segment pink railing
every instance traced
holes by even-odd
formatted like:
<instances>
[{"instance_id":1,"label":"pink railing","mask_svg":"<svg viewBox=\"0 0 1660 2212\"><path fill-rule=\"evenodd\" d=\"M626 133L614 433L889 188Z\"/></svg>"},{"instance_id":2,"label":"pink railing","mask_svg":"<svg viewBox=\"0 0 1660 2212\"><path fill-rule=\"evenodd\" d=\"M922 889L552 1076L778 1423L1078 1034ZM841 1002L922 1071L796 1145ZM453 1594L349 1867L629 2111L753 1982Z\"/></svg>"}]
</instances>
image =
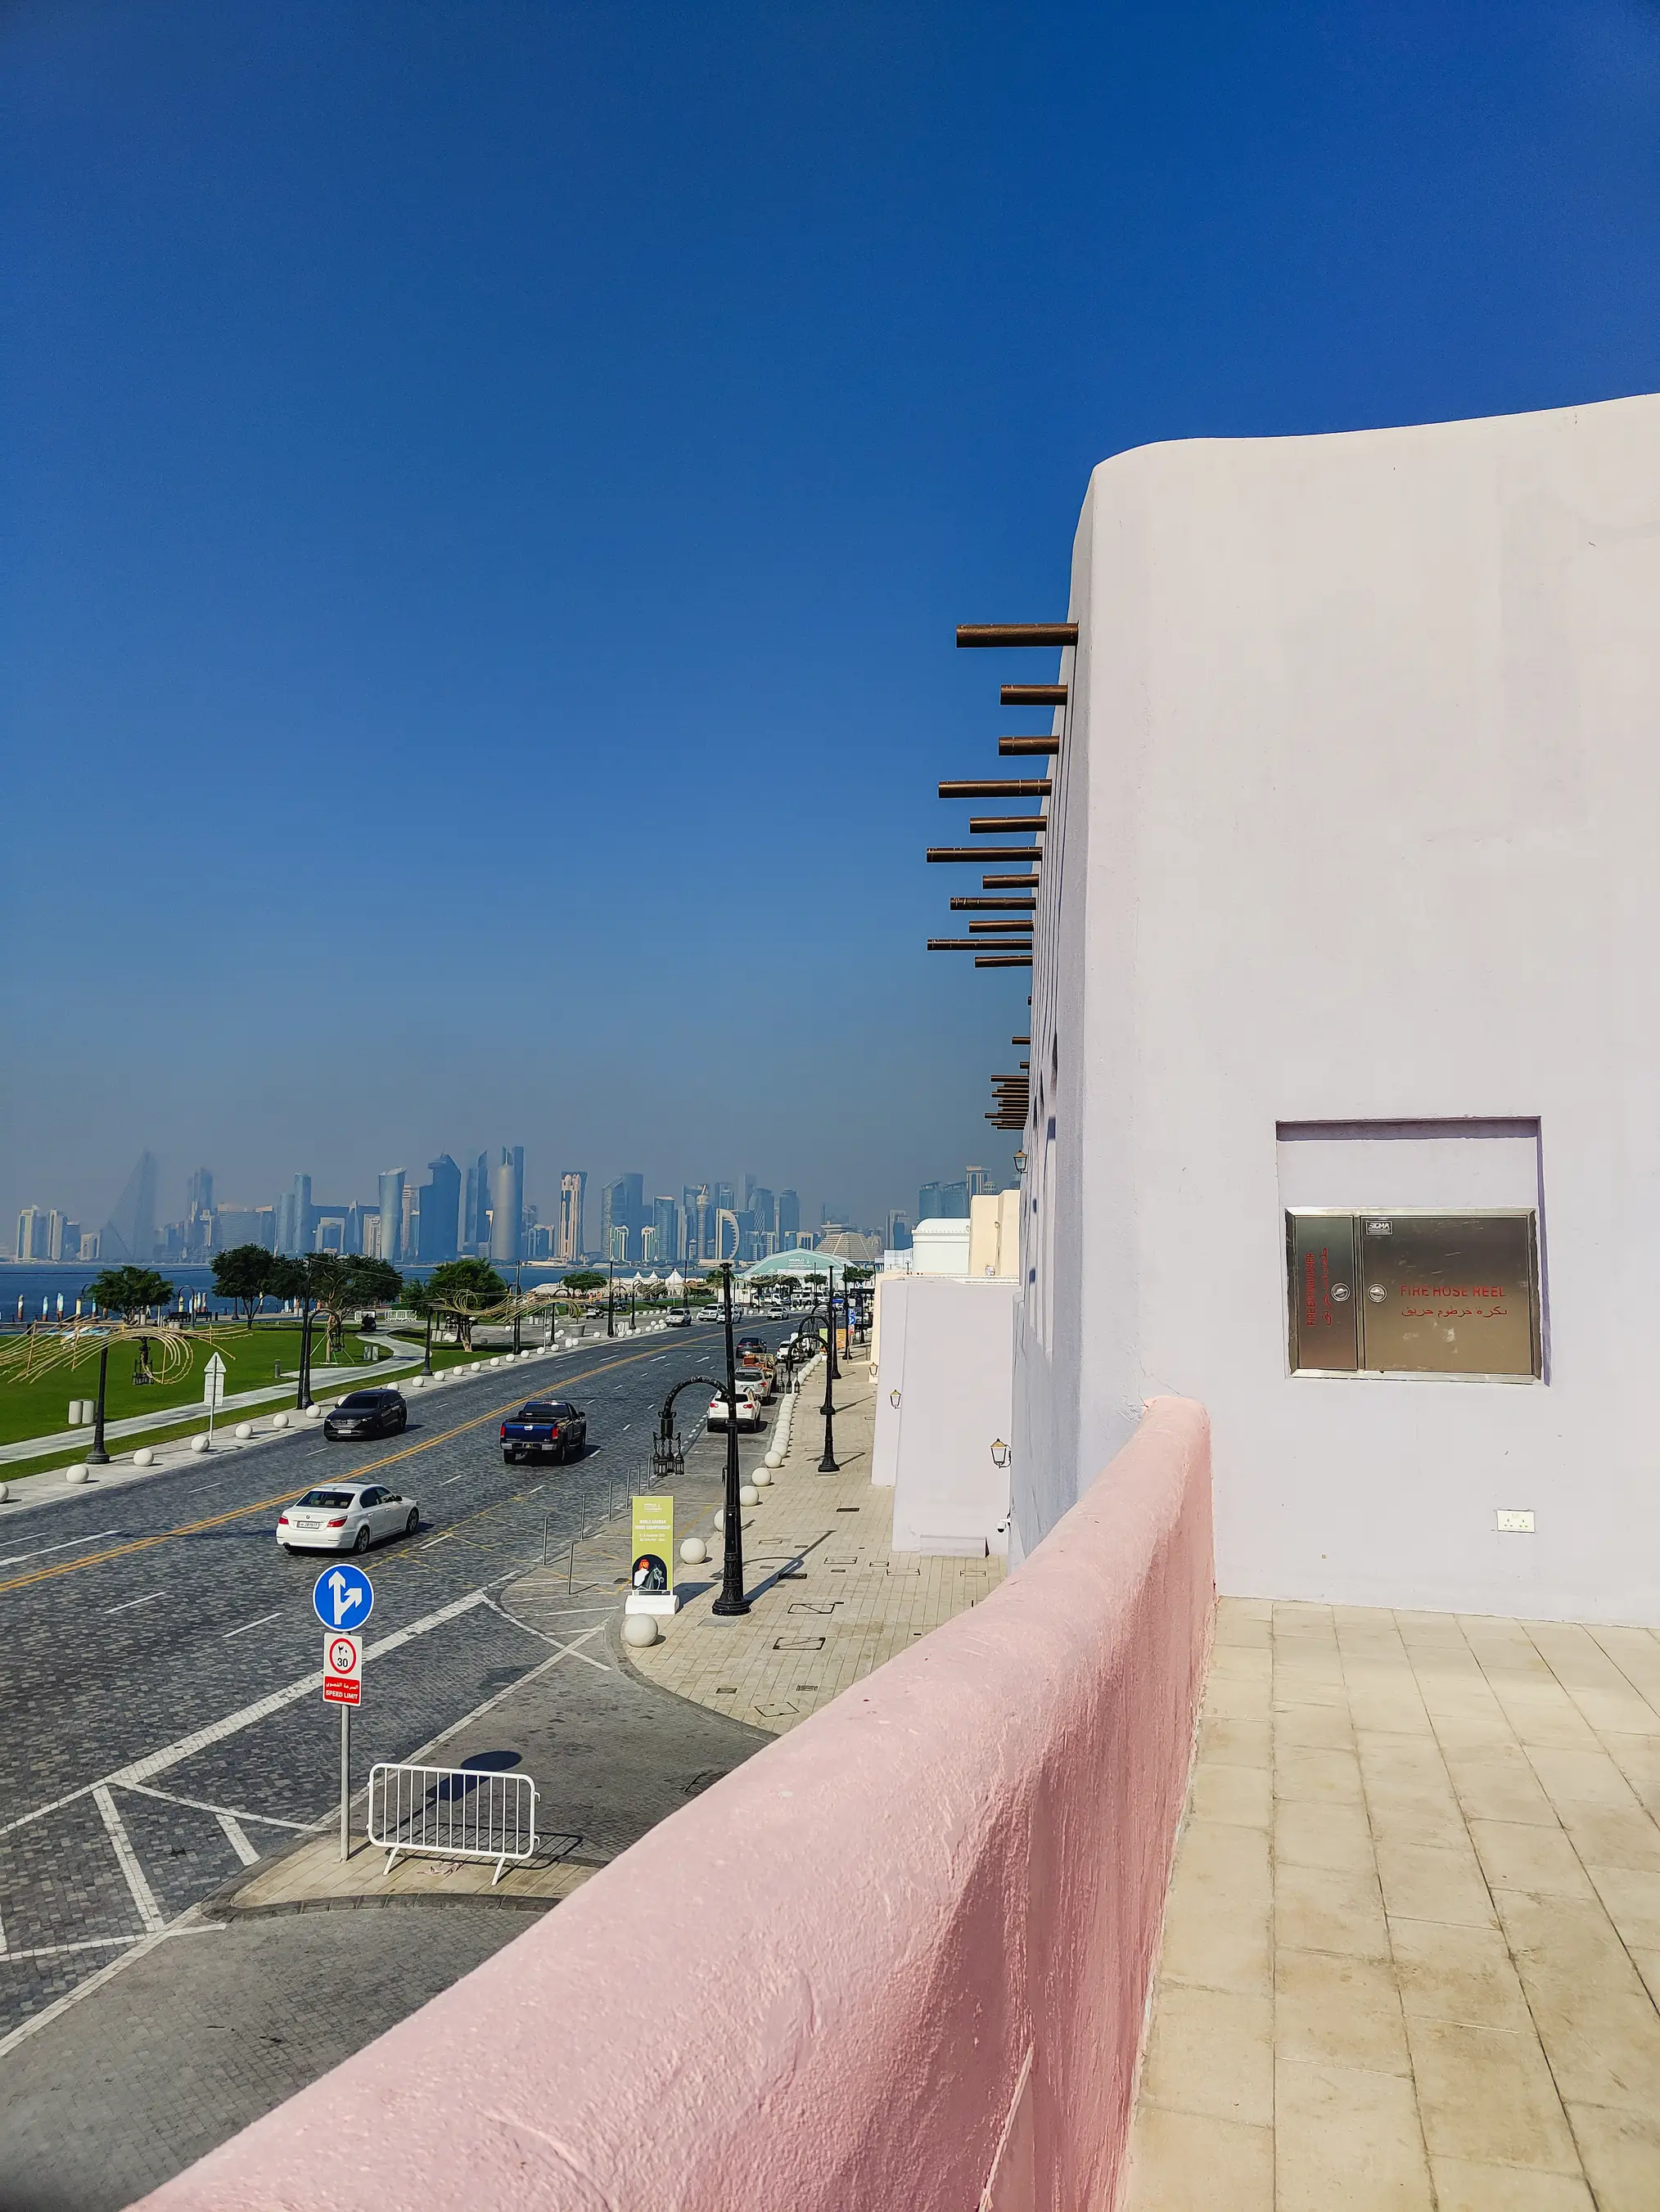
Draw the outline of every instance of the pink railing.
<instances>
[{"instance_id":1,"label":"pink railing","mask_svg":"<svg viewBox=\"0 0 1660 2212\"><path fill-rule=\"evenodd\" d=\"M1128 1446L1003 1588L912 1647L671 1818L475 1973L145 2201L158 2212L378 2212L416 2205L428 2212L966 2212L1110 2207L1118 2201L1144 2017L1213 1616L1208 1424L1198 1406L1156 1400ZM387 1942L420 1940L414 1925L386 1915Z\"/></svg>"}]
</instances>

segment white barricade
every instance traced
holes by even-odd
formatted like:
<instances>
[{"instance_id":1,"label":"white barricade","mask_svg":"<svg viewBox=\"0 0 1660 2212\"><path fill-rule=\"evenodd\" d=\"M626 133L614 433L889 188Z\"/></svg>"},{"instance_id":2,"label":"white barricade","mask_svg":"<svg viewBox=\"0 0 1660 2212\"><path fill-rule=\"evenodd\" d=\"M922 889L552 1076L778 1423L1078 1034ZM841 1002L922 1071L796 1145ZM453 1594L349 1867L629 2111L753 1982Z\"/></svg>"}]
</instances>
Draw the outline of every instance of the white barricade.
<instances>
[{"instance_id":1,"label":"white barricade","mask_svg":"<svg viewBox=\"0 0 1660 2212\"><path fill-rule=\"evenodd\" d=\"M383 1762L372 1766L369 1783L368 1833L370 1844L388 1850L387 1873L400 1852L496 1861L493 1887L508 1863L527 1861L536 1850L537 1788L528 1774Z\"/></svg>"}]
</instances>

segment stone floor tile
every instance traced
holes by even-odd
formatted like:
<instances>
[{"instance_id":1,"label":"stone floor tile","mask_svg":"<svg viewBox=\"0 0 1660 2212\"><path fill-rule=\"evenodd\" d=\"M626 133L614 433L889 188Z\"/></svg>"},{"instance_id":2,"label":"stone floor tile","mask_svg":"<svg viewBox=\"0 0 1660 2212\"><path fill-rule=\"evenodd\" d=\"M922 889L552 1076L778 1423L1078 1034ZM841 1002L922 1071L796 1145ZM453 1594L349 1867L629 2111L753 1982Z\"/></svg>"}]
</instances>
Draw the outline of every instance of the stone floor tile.
<instances>
[{"instance_id":1,"label":"stone floor tile","mask_svg":"<svg viewBox=\"0 0 1660 2212\"><path fill-rule=\"evenodd\" d=\"M1532 2033L1514 2033L1427 2020L1408 2014L1407 2026L1426 2142L1432 2155L1488 2164L1520 2166L1576 2175L1580 2172L1579 2159L1544 2054Z\"/></svg>"},{"instance_id":2,"label":"stone floor tile","mask_svg":"<svg viewBox=\"0 0 1660 2212\"><path fill-rule=\"evenodd\" d=\"M1627 1948L1660 1950L1660 1873L1592 1866L1586 1870L1609 1917Z\"/></svg>"},{"instance_id":3,"label":"stone floor tile","mask_svg":"<svg viewBox=\"0 0 1660 2212\"><path fill-rule=\"evenodd\" d=\"M1471 2163L1462 2160L1432 2158L1431 2166L1439 2212L1596 2212L1590 2191L1582 2176Z\"/></svg>"},{"instance_id":4,"label":"stone floor tile","mask_svg":"<svg viewBox=\"0 0 1660 2212\"><path fill-rule=\"evenodd\" d=\"M1143 2073L1142 2095L1156 2106L1260 2127L1271 2126L1274 2116L1273 2072L1274 2008L1269 1997L1168 1982L1160 1991Z\"/></svg>"},{"instance_id":5,"label":"stone floor tile","mask_svg":"<svg viewBox=\"0 0 1660 2212\"><path fill-rule=\"evenodd\" d=\"M1660 1874L1660 1826L1645 1808L1605 1808L1568 1804L1563 1808L1562 1821L1583 1863Z\"/></svg>"},{"instance_id":6,"label":"stone floor tile","mask_svg":"<svg viewBox=\"0 0 1660 2212\"><path fill-rule=\"evenodd\" d=\"M1608 2110L1570 2101L1568 2110L1589 2182L1595 2194L1598 2212L1652 2212L1660 2203L1660 2112Z\"/></svg>"},{"instance_id":7,"label":"stone floor tile","mask_svg":"<svg viewBox=\"0 0 1660 2212\"><path fill-rule=\"evenodd\" d=\"M1429 2212L1434 2198L1411 2081L1396 2075L1280 2057L1276 2063L1275 2212Z\"/></svg>"},{"instance_id":8,"label":"stone floor tile","mask_svg":"<svg viewBox=\"0 0 1660 2212\"><path fill-rule=\"evenodd\" d=\"M1277 1869L1274 1887L1274 1939L1277 1945L1384 1960L1389 1957L1389 1937L1377 1881L1372 1875L1288 1865Z\"/></svg>"},{"instance_id":9,"label":"stone floor tile","mask_svg":"<svg viewBox=\"0 0 1660 2212\"><path fill-rule=\"evenodd\" d=\"M1211 1662L1211 1678L1267 1683L1270 1678L1272 1670L1272 1653L1266 1642L1254 1648L1218 1640L1213 1648Z\"/></svg>"},{"instance_id":10,"label":"stone floor tile","mask_svg":"<svg viewBox=\"0 0 1660 2212\"><path fill-rule=\"evenodd\" d=\"M1275 1701L1273 1726L1276 1741L1283 1746L1353 1752L1355 1746L1354 1730L1345 1703Z\"/></svg>"},{"instance_id":11,"label":"stone floor tile","mask_svg":"<svg viewBox=\"0 0 1660 2212\"><path fill-rule=\"evenodd\" d=\"M1573 1896L1590 1895L1591 1882L1566 1832L1539 1824L1472 1820L1468 1829L1488 1883L1494 1887Z\"/></svg>"},{"instance_id":12,"label":"stone floor tile","mask_svg":"<svg viewBox=\"0 0 1660 2212\"><path fill-rule=\"evenodd\" d=\"M1341 1680L1341 1663L1334 1656L1330 1670L1286 1665L1276 1656L1273 1687L1274 1710L1277 1712L1291 1706L1309 1705L1331 1707L1348 1715L1347 1694Z\"/></svg>"},{"instance_id":13,"label":"stone floor tile","mask_svg":"<svg viewBox=\"0 0 1660 2212\"><path fill-rule=\"evenodd\" d=\"M1632 1954L1633 1960L1653 2002L1660 2008L1660 1951L1633 1950Z\"/></svg>"},{"instance_id":14,"label":"stone floor tile","mask_svg":"<svg viewBox=\"0 0 1660 2212\"><path fill-rule=\"evenodd\" d=\"M1195 1816L1224 1823L1267 1829L1271 1823L1273 1808L1272 1779L1268 1769L1205 1763L1196 1765L1193 1778L1193 1810Z\"/></svg>"},{"instance_id":15,"label":"stone floor tile","mask_svg":"<svg viewBox=\"0 0 1660 2212\"><path fill-rule=\"evenodd\" d=\"M1197 1754L1201 1763L1268 1768L1272 1763L1272 1727L1268 1722L1237 1720L1208 1715L1201 1723Z\"/></svg>"},{"instance_id":16,"label":"stone floor tile","mask_svg":"<svg viewBox=\"0 0 1660 2212\"><path fill-rule=\"evenodd\" d=\"M1364 1806L1315 1800L1280 1799L1275 1802L1274 1828L1275 1858L1280 1864L1320 1867L1365 1875L1375 1873L1375 1853L1370 1826Z\"/></svg>"},{"instance_id":17,"label":"stone floor tile","mask_svg":"<svg viewBox=\"0 0 1660 2212\"><path fill-rule=\"evenodd\" d=\"M1481 1819L1541 1825L1554 1829L1559 1826L1559 1816L1522 1747L1513 1744L1486 1745L1478 1749L1454 1749L1442 1741L1450 1779L1466 1820Z\"/></svg>"},{"instance_id":18,"label":"stone floor tile","mask_svg":"<svg viewBox=\"0 0 1660 2212\"><path fill-rule=\"evenodd\" d=\"M1404 2075L1411 2071L1395 1973L1385 1961L1295 1950L1281 1946L1275 1952L1274 2048L1283 2057Z\"/></svg>"},{"instance_id":19,"label":"stone floor tile","mask_svg":"<svg viewBox=\"0 0 1660 2212\"><path fill-rule=\"evenodd\" d=\"M1563 2097L1572 2101L1660 2115L1660 2015L1633 1966L1634 1992L1592 1990L1541 1980L1523 1972L1535 2028Z\"/></svg>"},{"instance_id":20,"label":"stone floor tile","mask_svg":"<svg viewBox=\"0 0 1660 2212\"><path fill-rule=\"evenodd\" d=\"M1569 1898L1494 1888L1493 1897L1513 1959L1528 1984L1558 1984L1581 1991L1634 1994L1640 1984L1625 1947L1599 1899Z\"/></svg>"},{"instance_id":21,"label":"stone floor tile","mask_svg":"<svg viewBox=\"0 0 1660 2212\"><path fill-rule=\"evenodd\" d=\"M1264 1996L1271 1993L1270 1886L1266 1837L1261 1832L1223 1824L1189 1821L1185 1827L1167 1905L1161 1968L1162 1978Z\"/></svg>"},{"instance_id":22,"label":"stone floor tile","mask_svg":"<svg viewBox=\"0 0 1660 2212\"><path fill-rule=\"evenodd\" d=\"M1523 1988L1503 1934L1498 1929L1391 1919L1389 1924L1395 1972L1404 2013L1425 2019L1523 2033L1529 2030L1531 2020Z\"/></svg>"},{"instance_id":23,"label":"stone floor tile","mask_svg":"<svg viewBox=\"0 0 1660 2212\"><path fill-rule=\"evenodd\" d=\"M1144 2101L1138 2106L1132 2135L1130 2177L1127 2196L1127 2212L1217 2212L1219 2185L1225 2181L1228 2212L1274 2212L1274 2131L1159 2107Z\"/></svg>"},{"instance_id":24,"label":"stone floor tile","mask_svg":"<svg viewBox=\"0 0 1660 2212\"><path fill-rule=\"evenodd\" d=\"M1365 1802L1359 1762L1353 1753L1304 1748L1276 1740L1274 1759L1274 1789L1276 1796L1361 1805Z\"/></svg>"},{"instance_id":25,"label":"stone floor tile","mask_svg":"<svg viewBox=\"0 0 1660 2212\"><path fill-rule=\"evenodd\" d=\"M1266 1650L1269 1647L1272 1637L1271 1620L1265 1613L1246 1612L1241 1601L1221 1598L1218 1601L1214 1632L1215 1648L1234 1647Z\"/></svg>"},{"instance_id":26,"label":"stone floor tile","mask_svg":"<svg viewBox=\"0 0 1660 2212\"><path fill-rule=\"evenodd\" d=\"M1280 1600L1273 1601L1272 1617L1276 1636L1304 1635L1331 1641L1335 1640L1332 1609L1329 1606L1305 1601Z\"/></svg>"},{"instance_id":27,"label":"stone floor tile","mask_svg":"<svg viewBox=\"0 0 1660 2212\"><path fill-rule=\"evenodd\" d=\"M1223 1718L1265 1723L1271 1717L1271 1686L1266 1680L1256 1680L1212 1675L1207 1686L1203 1711L1206 1718Z\"/></svg>"},{"instance_id":28,"label":"stone floor tile","mask_svg":"<svg viewBox=\"0 0 1660 2212\"><path fill-rule=\"evenodd\" d=\"M1525 1747L1529 1762L1554 1805L1585 1804L1629 1809L1637 1805L1638 1797L1614 1759L1600 1747L1594 1749L1560 1748L1529 1742Z\"/></svg>"},{"instance_id":29,"label":"stone floor tile","mask_svg":"<svg viewBox=\"0 0 1660 2212\"><path fill-rule=\"evenodd\" d=\"M1654 1736L1609 1732L1602 1736L1602 1746L1614 1761L1627 1782L1650 1812L1660 1816L1660 1740Z\"/></svg>"},{"instance_id":30,"label":"stone floor tile","mask_svg":"<svg viewBox=\"0 0 1660 2212\"><path fill-rule=\"evenodd\" d=\"M1378 1875L1387 1910L1392 1917L1479 1926L1497 1926L1497 1920L1478 1859L1467 1838L1461 1850L1377 1841Z\"/></svg>"}]
</instances>

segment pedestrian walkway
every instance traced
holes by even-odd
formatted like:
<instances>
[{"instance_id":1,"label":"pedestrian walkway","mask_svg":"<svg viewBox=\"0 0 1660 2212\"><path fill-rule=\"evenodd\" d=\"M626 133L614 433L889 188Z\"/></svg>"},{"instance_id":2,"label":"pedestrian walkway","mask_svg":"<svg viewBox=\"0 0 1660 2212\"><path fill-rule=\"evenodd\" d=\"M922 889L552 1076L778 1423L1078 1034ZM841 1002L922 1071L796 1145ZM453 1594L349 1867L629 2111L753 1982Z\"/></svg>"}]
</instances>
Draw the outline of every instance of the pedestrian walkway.
<instances>
[{"instance_id":1,"label":"pedestrian walkway","mask_svg":"<svg viewBox=\"0 0 1660 2212\"><path fill-rule=\"evenodd\" d=\"M1655 2212L1660 2191L1660 1638L1650 1631L1223 1600L1185 1827L1179 1844L1135 2131L1130 2212Z\"/></svg>"},{"instance_id":2,"label":"pedestrian walkway","mask_svg":"<svg viewBox=\"0 0 1660 2212\"><path fill-rule=\"evenodd\" d=\"M685 1698L777 1735L793 1727L923 1634L987 1595L1003 1577L1001 1559L942 1559L891 1551L893 1491L870 1484L876 1391L866 1359L855 1357L835 1387L836 1474L818 1472L824 1443L822 1361L804 1378L786 1462L743 1517L748 1615L722 1619L710 1610L721 1587L721 1536L708 1520L692 1530L706 1534L712 1557L708 1567L679 1568L682 1610L665 1625L663 1643L629 1656L644 1678Z\"/></svg>"}]
</instances>

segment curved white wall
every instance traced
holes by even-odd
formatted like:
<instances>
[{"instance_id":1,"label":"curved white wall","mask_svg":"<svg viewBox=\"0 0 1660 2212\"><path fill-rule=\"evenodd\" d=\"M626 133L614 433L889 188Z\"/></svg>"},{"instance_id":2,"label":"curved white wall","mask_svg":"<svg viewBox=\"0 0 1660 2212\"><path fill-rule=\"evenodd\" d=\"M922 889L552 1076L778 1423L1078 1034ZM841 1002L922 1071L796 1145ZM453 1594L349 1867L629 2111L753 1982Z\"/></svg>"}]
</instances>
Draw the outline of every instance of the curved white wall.
<instances>
[{"instance_id":1,"label":"curved white wall","mask_svg":"<svg viewBox=\"0 0 1660 2212\"><path fill-rule=\"evenodd\" d=\"M1660 1619L1660 1478L1649 1382L1660 1303L1660 995L1655 982L1660 845L1660 399L1644 398L1540 415L1319 438L1173 445L1122 454L1095 471L1075 543L1073 614L1080 622L1037 925L1025 1291L1018 1327L1017 1528L1028 1547L1132 1428L1144 1397L1176 1390L1203 1399L1214 1418L1219 1581L1232 1592L1606 1619ZM1505 1386L1432 1378L1335 1382L1287 1373L1278 1125L1466 1120L1536 1124L1548 1263L1550 1363L1546 1383ZM1533 1510L1535 1537L1498 1535L1497 1509Z\"/></svg>"}]
</instances>

